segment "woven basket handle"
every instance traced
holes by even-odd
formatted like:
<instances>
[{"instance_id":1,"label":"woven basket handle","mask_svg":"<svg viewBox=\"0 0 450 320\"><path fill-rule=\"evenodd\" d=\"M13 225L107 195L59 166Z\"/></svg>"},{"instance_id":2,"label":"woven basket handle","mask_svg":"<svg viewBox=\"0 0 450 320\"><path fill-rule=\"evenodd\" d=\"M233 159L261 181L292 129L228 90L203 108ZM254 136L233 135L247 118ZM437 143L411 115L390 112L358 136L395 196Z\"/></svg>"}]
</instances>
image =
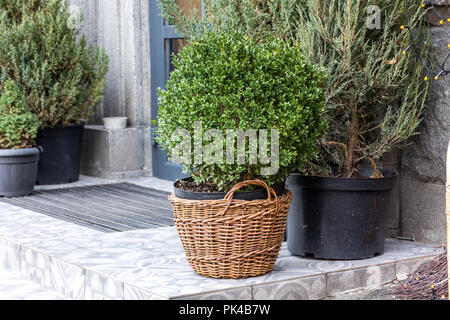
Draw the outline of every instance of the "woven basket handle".
<instances>
[{"instance_id":1,"label":"woven basket handle","mask_svg":"<svg viewBox=\"0 0 450 320\"><path fill-rule=\"evenodd\" d=\"M261 180L247 180L249 181L242 182L237 184L229 191L225 197L225 198L228 202L227 206L223 213L224 216L232 204L235 192L236 192L241 189L248 186L253 185L261 186L265 188L268 194L268 201L272 201L272 196L274 197L276 204L276 209L275 214L278 214L281 208L280 203L280 201L274 189L269 187L267 183Z\"/></svg>"}]
</instances>

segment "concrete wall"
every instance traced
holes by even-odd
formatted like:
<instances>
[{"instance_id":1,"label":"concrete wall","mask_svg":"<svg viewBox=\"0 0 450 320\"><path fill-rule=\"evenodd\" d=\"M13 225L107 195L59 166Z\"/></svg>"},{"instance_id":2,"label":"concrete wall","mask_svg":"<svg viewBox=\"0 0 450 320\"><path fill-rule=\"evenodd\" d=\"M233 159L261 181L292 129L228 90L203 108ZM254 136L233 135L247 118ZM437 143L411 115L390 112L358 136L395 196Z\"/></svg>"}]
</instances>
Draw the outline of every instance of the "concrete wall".
<instances>
[{"instance_id":1,"label":"concrete wall","mask_svg":"<svg viewBox=\"0 0 450 320\"><path fill-rule=\"evenodd\" d=\"M104 103L96 108L94 117L90 119L83 145L82 173L90 175L120 177L151 174L151 137L150 128L151 110L150 93L149 4L149 0L69 0L69 4L78 6L84 14L83 32L93 44L105 48L110 60ZM124 116L128 117L128 128L124 134L106 134L101 127L103 117L115 117ZM115 151L105 146L116 146Z\"/></svg>"},{"instance_id":2,"label":"concrete wall","mask_svg":"<svg viewBox=\"0 0 450 320\"><path fill-rule=\"evenodd\" d=\"M436 243L444 243L446 238L445 194L446 160L446 152L450 138L450 75L433 83L432 91L428 101L428 109L421 127L421 135L414 137L411 144L402 154L401 177L400 220L402 236L413 237L420 241ZM448 46L450 42L450 25L446 23L440 27L437 16L431 15L428 20L434 25L431 29L432 37L438 61L442 63L449 53ZM446 6L439 9L444 18L450 17L450 8ZM446 66L450 65L449 60Z\"/></svg>"}]
</instances>

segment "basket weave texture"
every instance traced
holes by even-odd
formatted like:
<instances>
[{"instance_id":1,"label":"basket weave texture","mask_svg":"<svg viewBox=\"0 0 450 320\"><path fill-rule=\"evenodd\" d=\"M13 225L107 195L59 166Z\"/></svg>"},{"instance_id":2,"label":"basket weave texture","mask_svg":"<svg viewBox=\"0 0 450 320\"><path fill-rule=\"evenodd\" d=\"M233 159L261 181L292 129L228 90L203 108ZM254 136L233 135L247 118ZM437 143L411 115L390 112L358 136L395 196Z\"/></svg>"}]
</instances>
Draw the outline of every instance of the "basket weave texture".
<instances>
[{"instance_id":1,"label":"basket weave texture","mask_svg":"<svg viewBox=\"0 0 450 320\"><path fill-rule=\"evenodd\" d=\"M169 198L173 207L175 223L188 260L195 272L206 277L217 278L236 279L260 276L272 271L279 254L285 233L288 213L293 194L289 190L281 197L263 181L259 180L252 180L237 184L222 200L207 200L203 201L179 199L173 193ZM235 192L249 185L256 185L265 187L268 192L268 199L251 201L233 199Z\"/></svg>"}]
</instances>

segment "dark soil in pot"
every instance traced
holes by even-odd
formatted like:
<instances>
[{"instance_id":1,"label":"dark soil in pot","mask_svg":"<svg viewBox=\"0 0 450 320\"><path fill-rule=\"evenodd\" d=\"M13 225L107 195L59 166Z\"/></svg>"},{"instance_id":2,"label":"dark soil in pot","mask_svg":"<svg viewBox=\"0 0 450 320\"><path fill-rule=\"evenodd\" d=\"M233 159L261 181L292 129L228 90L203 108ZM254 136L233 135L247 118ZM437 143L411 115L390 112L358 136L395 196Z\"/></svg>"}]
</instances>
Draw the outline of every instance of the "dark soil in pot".
<instances>
[{"instance_id":1,"label":"dark soil in pot","mask_svg":"<svg viewBox=\"0 0 450 320\"><path fill-rule=\"evenodd\" d=\"M224 199L227 193L228 192L215 192L215 186L207 184L200 186L195 185L195 184L191 178L187 178L182 180L177 181L174 186L175 192L176 197L181 199L192 200L217 200ZM266 190L262 188L258 188L250 191L239 191L235 193L234 199L245 200L249 201L258 200L263 200L269 198ZM285 192L285 183L281 183L272 187L276 192L278 196L282 196Z\"/></svg>"},{"instance_id":2,"label":"dark soil in pot","mask_svg":"<svg viewBox=\"0 0 450 320\"><path fill-rule=\"evenodd\" d=\"M36 148L29 148L31 149L4 150L0 150L0 196L9 197L17 197L28 196L33 192L35 184L39 158L39 150Z\"/></svg>"},{"instance_id":3,"label":"dark soil in pot","mask_svg":"<svg viewBox=\"0 0 450 320\"><path fill-rule=\"evenodd\" d=\"M43 150L39 164L37 182L38 185L43 185L62 184L75 182L79 180L82 136L84 131L84 124L73 124L67 127L58 126L52 129L48 129L40 130L36 142Z\"/></svg>"},{"instance_id":4,"label":"dark soil in pot","mask_svg":"<svg viewBox=\"0 0 450 320\"><path fill-rule=\"evenodd\" d=\"M360 178L352 179L293 175L288 181L288 185L294 196L291 206L288 221L288 249L293 255L310 256L321 259L338 260L351 260L371 258L384 253L387 215L389 210L391 193L397 178L397 174L389 171L381 171L385 178L378 179ZM370 175L369 171L361 173Z\"/></svg>"}]
</instances>

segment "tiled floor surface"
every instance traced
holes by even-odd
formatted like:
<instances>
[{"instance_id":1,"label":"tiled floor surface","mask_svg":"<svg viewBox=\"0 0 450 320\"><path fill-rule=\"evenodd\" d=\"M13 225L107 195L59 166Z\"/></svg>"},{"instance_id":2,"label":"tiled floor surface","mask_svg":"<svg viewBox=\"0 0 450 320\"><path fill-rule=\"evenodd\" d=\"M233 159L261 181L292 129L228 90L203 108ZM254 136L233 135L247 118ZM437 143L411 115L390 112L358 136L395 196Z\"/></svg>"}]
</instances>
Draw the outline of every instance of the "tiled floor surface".
<instances>
[{"instance_id":1,"label":"tiled floor surface","mask_svg":"<svg viewBox=\"0 0 450 320\"><path fill-rule=\"evenodd\" d=\"M322 299L337 293L358 288L374 286L392 281L397 274L412 272L420 263L436 254L436 247L411 242L388 239L384 256L362 261L325 261L295 257L283 246L274 271L261 277L239 280L218 280L204 278L194 273L188 264L175 227L107 234L0 202L0 269L19 272L23 279L34 281L54 290L58 295L72 299L276 299ZM147 178L136 181L141 185L170 189L168 183ZM5 281L3 286L0 278L0 292L7 293L9 283L14 292L15 281ZM78 185L95 184L99 181L83 180Z\"/></svg>"}]
</instances>

